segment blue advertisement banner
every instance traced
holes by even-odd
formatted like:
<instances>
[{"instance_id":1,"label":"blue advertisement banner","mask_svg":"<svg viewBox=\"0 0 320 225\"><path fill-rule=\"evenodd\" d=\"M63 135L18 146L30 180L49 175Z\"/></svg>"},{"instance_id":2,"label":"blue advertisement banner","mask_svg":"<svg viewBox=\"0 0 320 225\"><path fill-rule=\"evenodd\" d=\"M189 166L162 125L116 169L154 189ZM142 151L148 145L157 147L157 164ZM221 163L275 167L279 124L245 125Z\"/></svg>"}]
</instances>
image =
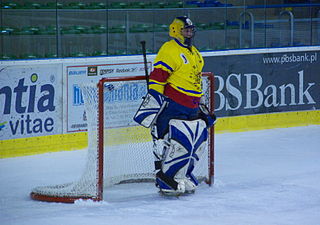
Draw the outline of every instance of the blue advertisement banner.
<instances>
[{"instance_id":1,"label":"blue advertisement banner","mask_svg":"<svg viewBox=\"0 0 320 225\"><path fill-rule=\"evenodd\" d=\"M205 57L205 66L203 70L213 72L215 76L215 110L217 115L222 117L227 116L249 115L253 114L310 110L315 110L320 109L320 51L306 51L304 52L272 53L217 56L213 56Z\"/></svg>"},{"instance_id":2,"label":"blue advertisement banner","mask_svg":"<svg viewBox=\"0 0 320 225\"><path fill-rule=\"evenodd\" d=\"M6 66L0 67L0 140L12 139L57 134L62 133L62 107L61 100L62 86L60 66L59 65L51 64L52 65L14 66Z\"/></svg>"}]
</instances>

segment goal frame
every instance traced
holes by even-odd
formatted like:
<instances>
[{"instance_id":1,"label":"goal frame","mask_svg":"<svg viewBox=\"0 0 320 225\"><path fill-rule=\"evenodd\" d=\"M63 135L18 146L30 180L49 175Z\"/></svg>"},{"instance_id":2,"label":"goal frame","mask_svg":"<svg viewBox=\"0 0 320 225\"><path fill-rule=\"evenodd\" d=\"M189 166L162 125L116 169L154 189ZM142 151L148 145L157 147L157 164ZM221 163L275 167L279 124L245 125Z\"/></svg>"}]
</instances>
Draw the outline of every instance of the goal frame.
<instances>
[{"instance_id":1,"label":"goal frame","mask_svg":"<svg viewBox=\"0 0 320 225\"><path fill-rule=\"evenodd\" d=\"M97 138L98 146L98 155L97 166L98 170L97 183L97 189L98 189L96 197L76 196L50 196L32 192L30 195L32 199L40 201L55 202L69 203L73 203L77 200L82 199L86 200L90 199L94 201L103 201L104 177L104 84L108 82L130 81L135 80L145 80L146 76L126 76L124 77L120 77L104 78L100 79L97 84L98 92L98 116L97 114L98 124ZM210 187L214 181L214 126L212 126L209 133L208 154L208 177L205 181ZM201 76L208 77L210 85L209 92L209 109L211 113L214 113L214 76L212 72L203 72ZM57 185L56 188L59 188L63 185Z\"/></svg>"}]
</instances>

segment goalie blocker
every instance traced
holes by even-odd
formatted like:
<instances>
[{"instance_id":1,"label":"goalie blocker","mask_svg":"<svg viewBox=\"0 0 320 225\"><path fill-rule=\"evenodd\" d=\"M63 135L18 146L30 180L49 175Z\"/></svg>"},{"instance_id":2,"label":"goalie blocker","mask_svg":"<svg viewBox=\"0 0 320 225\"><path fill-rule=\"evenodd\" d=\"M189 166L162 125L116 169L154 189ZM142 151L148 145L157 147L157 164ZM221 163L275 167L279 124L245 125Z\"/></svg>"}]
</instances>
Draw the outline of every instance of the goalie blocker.
<instances>
[{"instance_id":1,"label":"goalie blocker","mask_svg":"<svg viewBox=\"0 0 320 225\"><path fill-rule=\"evenodd\" d=\"M139 108L134 117L134 121L143 126L147 128L148 128L153 124L156 119L158 114L166 107L167 101L166 101L164 96L157 92L153 90L150 90L144 98L143 96L143 100Z\"/></svg>"}]
</instances>

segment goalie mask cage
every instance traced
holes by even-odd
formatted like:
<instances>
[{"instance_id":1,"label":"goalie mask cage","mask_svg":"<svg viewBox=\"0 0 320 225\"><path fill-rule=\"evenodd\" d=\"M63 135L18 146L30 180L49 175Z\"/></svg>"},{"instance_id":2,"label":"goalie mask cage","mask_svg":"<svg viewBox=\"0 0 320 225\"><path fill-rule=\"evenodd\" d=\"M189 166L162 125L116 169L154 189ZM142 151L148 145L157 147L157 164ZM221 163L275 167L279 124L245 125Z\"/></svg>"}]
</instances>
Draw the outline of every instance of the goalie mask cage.
<instances>
[{"instance_id":1,"label":"goalie mask cage","mask_svg":"<svg viewBox=\"0 0 320 225\"><path fill-rule=\"evenodd\" d=\"M99 201L103 200L103 189L117 184L133 182L146 182L155 180L154 163L154 159L152 146L153 144L149 129L140 126L133 121L133 117L140 105L143 97L147 91L145 76L136 76L134 77L126 77L104 78L99 81L98 84L89 83L81 86L82 94L83 95L88 127L88 147L86 165L82 174L78 180L74 182L65 184L49 186L43 186L34 188L30 194L32 199L42 201L72 203L79 199L91 199L95 201ZM208 142L205 152L197 163L193 173L201 181L203 181L210 185L213 183L214 167L214 128L212 127L209 132ZM206 104L212 113L214 109L214 80L213 73L203 73L203 87Z\"/></svg>"}]
</instances>

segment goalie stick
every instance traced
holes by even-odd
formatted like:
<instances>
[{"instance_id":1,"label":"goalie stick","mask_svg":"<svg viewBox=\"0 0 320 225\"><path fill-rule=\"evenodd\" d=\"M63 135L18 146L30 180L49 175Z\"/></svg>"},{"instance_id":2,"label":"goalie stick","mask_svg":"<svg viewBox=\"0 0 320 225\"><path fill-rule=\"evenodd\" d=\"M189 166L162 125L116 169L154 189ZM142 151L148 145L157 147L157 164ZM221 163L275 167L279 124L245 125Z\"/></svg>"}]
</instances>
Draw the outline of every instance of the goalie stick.
<instances>
[{"instance_id":1,"label":"goalie stick","mask_svg":"<svg viewBox=\"0 0 320 225\"><path fill-rule=\"evenodd\" d=\"M148 67L147 63L146 50L146 40L145 42L144 40L140 42L142 47L142 51L144 63L144 67L146 80L147 86L147 92L149 89L149 78Z\"/></svg>"},{"instance_id":2,"label":"goalie stick","mask_svg":"<svg viewBox=\"0 0 320 225\"><path fill-rule=\"evenodd\" d=\"M139 124L147 128L148 128L153 124L156 119L157 115L161 112L166 105L165 98L160 94L156 93L156 92L151 90L152 93L150 93L149 88L149 77L147 61L146 52L146 43L145 41L141 41L142 50L144 62L145 76L146 83L147 87L147 93L143 98L143 100L138 110L134 116L134 121L135 121Z\"/></svg>"}]
</instances>

